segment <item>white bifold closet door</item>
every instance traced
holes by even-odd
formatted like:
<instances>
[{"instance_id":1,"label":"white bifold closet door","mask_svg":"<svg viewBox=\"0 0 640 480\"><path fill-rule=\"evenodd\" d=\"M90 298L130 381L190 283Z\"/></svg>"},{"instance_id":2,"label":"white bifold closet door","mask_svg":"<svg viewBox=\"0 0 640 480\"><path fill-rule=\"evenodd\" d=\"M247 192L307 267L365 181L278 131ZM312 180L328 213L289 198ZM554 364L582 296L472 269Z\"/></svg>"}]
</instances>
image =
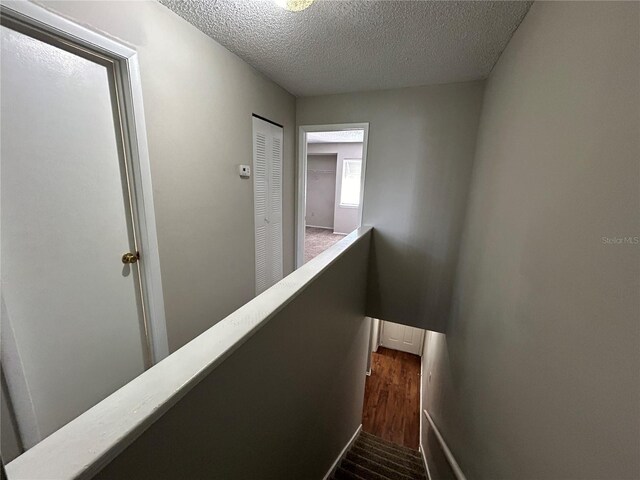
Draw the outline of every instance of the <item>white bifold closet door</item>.
<instances>
[{"instance_id":1,"label":"white bifold closet door","mask_svg":"<svg viewBox=\"0 0 640 480\"><path fill-rule=\"evenodd\" d=\"M283 128L265 121L253 116L253 171L254 193L256 277L256 295L261 293L283 278L283 238L282 215L282 200Z\"/></svg>"}]
</instances>

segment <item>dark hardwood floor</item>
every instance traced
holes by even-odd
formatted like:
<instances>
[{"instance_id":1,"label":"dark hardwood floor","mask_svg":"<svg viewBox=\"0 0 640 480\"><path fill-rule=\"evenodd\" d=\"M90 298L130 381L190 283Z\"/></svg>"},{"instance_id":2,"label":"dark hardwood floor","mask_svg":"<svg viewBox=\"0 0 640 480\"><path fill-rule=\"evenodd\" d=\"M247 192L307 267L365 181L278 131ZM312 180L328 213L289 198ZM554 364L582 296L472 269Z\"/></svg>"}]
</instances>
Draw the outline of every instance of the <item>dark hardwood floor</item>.
<instances>
[{"instance_id":1,"label":"dark hardwood floor","mask_svg":"<svg viewBox=\"0 0 640 480\"><path fill-rule=\"evenodd\" d=\"M372 366L372 373L366 380L363 414L363 430L386 440L417 450L419 443L420 387L420 370L421 362L419 356L407 353L379 347L377 352L373 353Z\"/></svg>"}]
</instances>

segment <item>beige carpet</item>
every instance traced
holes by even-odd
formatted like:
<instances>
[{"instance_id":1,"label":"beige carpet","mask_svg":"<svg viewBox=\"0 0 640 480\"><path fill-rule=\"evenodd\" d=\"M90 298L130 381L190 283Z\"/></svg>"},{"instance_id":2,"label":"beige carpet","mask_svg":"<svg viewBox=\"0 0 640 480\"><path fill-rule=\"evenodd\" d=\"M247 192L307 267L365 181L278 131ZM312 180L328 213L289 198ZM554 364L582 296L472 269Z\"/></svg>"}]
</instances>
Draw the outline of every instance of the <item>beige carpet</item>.
<instances>
[{"instance_id":1,"label":"beige carpet","mask_svg":"<svg viewBox=\"0 0 640 480\"><path fill-rule=\"evenodd\" d=\"M329 229L325 229L313 227L306 227L305 236L305 244L304 255L305 263L312 259L343 238L346 235L335 234Z\"/></svg>"}]
</instances>

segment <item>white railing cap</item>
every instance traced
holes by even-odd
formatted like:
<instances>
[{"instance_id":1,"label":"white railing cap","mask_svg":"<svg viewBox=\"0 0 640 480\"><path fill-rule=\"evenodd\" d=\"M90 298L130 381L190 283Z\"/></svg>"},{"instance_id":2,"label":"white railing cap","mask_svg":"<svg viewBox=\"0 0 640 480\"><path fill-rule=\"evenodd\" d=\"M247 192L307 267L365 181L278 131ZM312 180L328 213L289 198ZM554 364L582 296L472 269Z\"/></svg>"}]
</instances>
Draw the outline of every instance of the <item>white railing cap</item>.
<instances>
[{"instance_id":1,"label":"white railing cap","mask_svg":"<svg viewBox=\"0 0 640 480\"><path fill-rule=\"evenodd\" d=\"M339 258L345 252L369 234L371 227L363 227L353 232L258 296L253 299L163 360L64 426L8 464L6 468L8 480L37 479L87 479L92 477L127 447L164 413L306 288L316 278Z\"/></svg>"}]
</instances>

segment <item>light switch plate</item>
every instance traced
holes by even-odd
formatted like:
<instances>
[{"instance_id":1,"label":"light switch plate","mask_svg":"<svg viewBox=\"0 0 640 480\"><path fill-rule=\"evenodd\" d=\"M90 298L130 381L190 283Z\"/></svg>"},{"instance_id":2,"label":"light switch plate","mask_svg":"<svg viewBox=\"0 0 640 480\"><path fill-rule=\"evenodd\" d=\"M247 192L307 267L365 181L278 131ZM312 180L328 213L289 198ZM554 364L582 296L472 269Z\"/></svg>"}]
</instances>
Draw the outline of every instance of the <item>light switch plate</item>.
<instances>
[{"instance_id":1,"label":"light switch plate","mask_svg":"<svg viewBox=\"0 0 640 480\"><path fill-rule=\"evenodd\" d=\"M248 165L239 165L238 168L240 177L243 178L250 178L251 172L250 166Z\"/></svg>"}]
</instances>

